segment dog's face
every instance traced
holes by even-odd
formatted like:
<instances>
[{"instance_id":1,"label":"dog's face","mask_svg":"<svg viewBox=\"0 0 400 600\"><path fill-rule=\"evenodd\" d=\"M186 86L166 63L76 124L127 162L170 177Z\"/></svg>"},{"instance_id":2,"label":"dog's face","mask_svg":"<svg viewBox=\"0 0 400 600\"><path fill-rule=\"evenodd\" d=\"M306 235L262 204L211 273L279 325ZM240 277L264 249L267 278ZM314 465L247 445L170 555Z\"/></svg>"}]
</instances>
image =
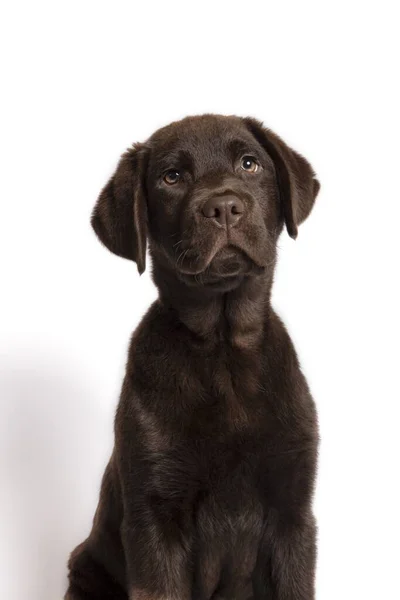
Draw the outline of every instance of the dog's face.
<instances>
[{"instance_id":1,"label":"dog's face","mask_svg":"<svg viewBox=\"0 0 400 600\"><path fill-rule=\"evenodd\" d=\"M288 147L277 136L253 119L212 115L189 117L159 130L144 144L137 144L123 156L115 173L102 192L93 213L92 224L103 243L116 254L136 261L140 272L144 270L147 238L154 261L172 271L185 283L225 291L240 285L244 278L257 276L274 265L277 239L285 221L290 235L296 237L298 224L306 218L312 208L319 186L307 161Z\"/></svg>"},{"instance_id":2,"label":"dog's face","mask_svg":"<svg viewBox=\"0 0 400 600\"><path fill-rule=\"evenodd\" d=\"M271 159L254 137L241 119L210 117L199 117L185 120L162 129L150 139L151 151L147 174L147 196L149 233L152 240L153 255L176 270L178 277L191 285L206 285L218 289L236 286L243 277L258 274L272 261L271 252L279 223L279 215L274 166Z\"/></svg>"}]
</instances>

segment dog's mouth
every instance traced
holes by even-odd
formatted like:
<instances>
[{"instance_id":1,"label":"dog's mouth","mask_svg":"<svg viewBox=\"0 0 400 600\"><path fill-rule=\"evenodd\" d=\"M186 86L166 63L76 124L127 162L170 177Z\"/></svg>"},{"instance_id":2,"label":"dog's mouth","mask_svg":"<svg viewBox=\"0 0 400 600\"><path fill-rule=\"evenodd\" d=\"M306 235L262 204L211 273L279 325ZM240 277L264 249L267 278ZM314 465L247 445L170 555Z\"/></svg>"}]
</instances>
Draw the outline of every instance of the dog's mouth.
<instances>
[{"instance_id":1,"label":"dog's mouth","mask_svg":"<svg viewBox=\"0 0 400 600\"><path fill-rule=\"evenodd\" d=\"M198 269L191 267L196 261L190 261L190 256L187 263L178 268L181 278L188 283L195 285L202 285L218 289L235 287L244 277L259 274L264 271L264 266L259 264L242 249L229 244L213 251L209 257L204 261L202 266L198 265Z\"/></svg>"},{"instance_id":2,"label":"dog's mouth","mask_svg":"<svg viewBox=\"0 0 400 600\"><path fill-rule=\"evenodd\" d=\"M232 246L226 246L216 253L208 265L207 270L210 277L234 277L241 273L248 272L252 265L252 262L243 251Z\"/></svg>"},{"instance_id":3,"label":"dog's mouth","mask_svg":"<svg viewBox=\"0 0 400 600\"><path fill-rule=\"evenodd\" d=\"M180 280L192 286L209 286L216 289L228 287L232 289L240 284L243 279L259 275L265 272L271 261L271 250L272 244L262 220L247 223L247 227L233 227L227 231L218 230L214 227L200 230L197 226L185 230L185 235L169 248L160 244L159 248Z\"/></svg>"}]
</instances>

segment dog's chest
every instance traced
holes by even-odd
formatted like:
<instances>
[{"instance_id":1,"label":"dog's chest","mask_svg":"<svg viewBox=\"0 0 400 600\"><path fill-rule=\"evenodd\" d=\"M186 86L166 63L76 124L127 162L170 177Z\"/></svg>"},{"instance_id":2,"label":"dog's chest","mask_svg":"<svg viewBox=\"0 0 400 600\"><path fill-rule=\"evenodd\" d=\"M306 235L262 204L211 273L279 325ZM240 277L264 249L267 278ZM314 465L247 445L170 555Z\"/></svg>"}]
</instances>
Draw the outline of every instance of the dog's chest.
<instances>
[{"instance_id":1,"label":"dog's chest","mask_svg":"<svg viewBox=\"0 0 400 600\"><path fill-rule=\"evenodd\" d=\"M202 382L207 402L196 411L193 416L195 420L201 415L204 422L203 427L219 427L222 432L228 431L233 432L238 431L242 432L257 427L260 423L265 403L262 397L263 393L262 376L262 358L256 354L252 355L239 352L223 353L214 357L208 364L204 370Z\"/></svg>"},{"instance_id":2,"label":"dog's chest","mask_svg":"<svg viewBox=\"0 0 400 600\"><path fill-rule=\"evenodd\" d=\"M230 431L239 430L243 430L251 426L256 421L257 408L255 404L255 400L259 394L259 389L256 374L250 371L248 367L230 363L222 360L217 363L212 371L211 376L209 381L208 392L211 398L219 409L217 411L219 419Z\"/></svg>"}]
</instances>

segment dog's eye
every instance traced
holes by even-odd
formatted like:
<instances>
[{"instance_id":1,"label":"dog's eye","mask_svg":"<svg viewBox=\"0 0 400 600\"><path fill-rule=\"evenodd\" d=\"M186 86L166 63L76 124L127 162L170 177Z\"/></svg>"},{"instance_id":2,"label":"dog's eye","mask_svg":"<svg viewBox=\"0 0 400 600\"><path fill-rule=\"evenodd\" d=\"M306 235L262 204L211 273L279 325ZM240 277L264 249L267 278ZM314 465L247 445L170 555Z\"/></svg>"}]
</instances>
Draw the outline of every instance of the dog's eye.
<instances>
[{"instance_id":1,"label":"dog's eye","mask_svg":"<svg viewBox=\"0 0 400 600\"><path fill-rule=\"evenodd\" d=\"M255 158L251 156L244 156L241 160L241 168L247 172L252 173L254 173L258 171L259 165Z\"/></svg>"},{"instance_id":2,"label":"dog's eye","mask_svg":"<svg viewBox=\"0 0 400 600\"><path fill-rule=\"evenodd\" d=\"M163 179L168 185L173 185L177 183L180 179L180 175L179 171L173 169L166 172Z\"/></svg>"}]
</instances>

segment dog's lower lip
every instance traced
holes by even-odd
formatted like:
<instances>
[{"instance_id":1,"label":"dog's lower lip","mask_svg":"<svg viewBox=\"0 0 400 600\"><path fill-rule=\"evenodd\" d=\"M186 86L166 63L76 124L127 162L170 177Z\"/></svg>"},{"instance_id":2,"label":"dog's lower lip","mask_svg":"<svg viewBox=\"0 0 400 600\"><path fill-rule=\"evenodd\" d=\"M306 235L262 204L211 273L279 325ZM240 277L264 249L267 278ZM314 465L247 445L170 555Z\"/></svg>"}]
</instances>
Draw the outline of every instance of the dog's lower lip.
<instances>
[{"instance_id":1,"label":"dog's lower lip","mask_svg":"<svg viewBox=\"0 0 400 600\"><path fill-rule=\"evenodd\" d=\"M227 281L235 279L241 275L239 271L230 274L226 274L222 276L217 276L209 278L208 282L211 284L216 283L220 283L224 281Z\"/></svg>"},{"instance_id":2,"label":"dog's lower lip","mask_svg":"<svg viewBox=\"0 0 400 600\"><path fill-rule=\"evenodd\" d=\"M185 268L183 265L179 266L179 270L181 274L187 275L194 276L200 275L205 272L208 267L212 261L215 255L218 250L216 250L209 255L203 263L203 264L200 269L195 269Z\"/></svg>"},{"instance_id":3,"label":"dog's lower lip","mask_svg":"<svg viewBox=\"0 0 400 600\"><path fill-rule=\"evenodd\" d=\"M233 246L227 247L229 246L216 246L210 253L203 262L200 268L196 269L195 268L185 267L182 263L178 268L180 274L195 277L204 274L212 264L213 260L217 257L220 252L224 252L223 263L221 270L218 269L219 273L216 273L218 279L235 277L240 274L241 268L239 254L246 255L248 260L249 259L256 268L264 270L266 265L257 260L247 253L248 252L240 247ZM229 273L229 261L233 262L235 268ZM190 252L194 252L194 248L190 248Z\"/></svg>"},{"instance_id":4,"label":"dog's lower lip","mask_svg":"<svg viewBox=\"0 0 400 600\"><path fill-rule=\"evenodd\" d=\"M225 254L224 258L227 260L229 260L237 257L237 253L233 251L228 254Z\"/></svg>"},{"instance_id":5,"label":"dog's lower lip","mask_svg":"<svg viewBox=\"0 0 400 600\"><path fill-rule=\"evenodd\" d=\"M196 276L201 274L205 271L207 267L200 269L195 271L195 270L186 269L184 268L180 268L179 271L181 274L186 275Z\"/></svg>"}]
</instances>

